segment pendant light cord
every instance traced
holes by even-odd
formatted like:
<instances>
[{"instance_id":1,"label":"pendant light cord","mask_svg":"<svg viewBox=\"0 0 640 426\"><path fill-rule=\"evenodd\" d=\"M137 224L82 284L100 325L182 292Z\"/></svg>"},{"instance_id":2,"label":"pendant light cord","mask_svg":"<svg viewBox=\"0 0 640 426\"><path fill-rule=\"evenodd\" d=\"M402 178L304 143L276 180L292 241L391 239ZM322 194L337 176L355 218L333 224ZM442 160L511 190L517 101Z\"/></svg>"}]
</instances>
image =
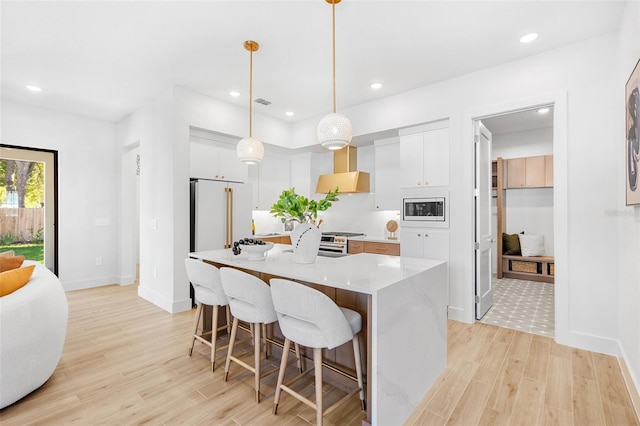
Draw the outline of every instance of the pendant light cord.
<instances>
[{"instance_id":1,"label":"pendant light cord","mask_svg":"<svg viewBox=\"0 0 640 426\"><path fill-rule=\"evenodd\" d=\"M333 67L332 71L333 73L332 77L333 83L333 113L336 114L336 45L335 38L336 40L335 33L335 0L332 3L332 50L333 58L332 56Z\"/></svg>"},{"instance_id":2,"label":"pendant light cord","mask_svg":"<svg viewBox=\"0 0 640 426\"><path fill-rule=\"evenodd\" d=\"M250 49L250 78L249 105L249 136L251 139L252 135L252 97L253 99L252 90L252 80L253 58L253 49Z\"/></svg>"}]
</instances>

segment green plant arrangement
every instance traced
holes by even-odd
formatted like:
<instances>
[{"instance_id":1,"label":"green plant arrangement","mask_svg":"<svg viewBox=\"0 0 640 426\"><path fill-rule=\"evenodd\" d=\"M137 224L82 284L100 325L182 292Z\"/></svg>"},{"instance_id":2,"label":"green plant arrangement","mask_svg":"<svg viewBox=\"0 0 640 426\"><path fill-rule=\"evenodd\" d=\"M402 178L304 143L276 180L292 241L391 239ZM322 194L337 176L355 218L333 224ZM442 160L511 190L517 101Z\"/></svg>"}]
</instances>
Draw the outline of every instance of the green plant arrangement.
<instances>
[{"instance_id":1,"label":"green plant arrangement","mask_svg":"<svg viewBox=\"0 0 640 426\"><path fill-rule=\"evenodd\" d=\"M306 197L295 193L295 188L291 188L283 191L280 196L277 202L271 206L270 212L275 217L282 217L281 221L292 220L302 223L309 223L317 219L318 211L325 211L332 206L332 202L339 201L338 196L338 186L333 190L326 194L325 198L318 200L310 200Z\"/></svg>"}]
</instances>

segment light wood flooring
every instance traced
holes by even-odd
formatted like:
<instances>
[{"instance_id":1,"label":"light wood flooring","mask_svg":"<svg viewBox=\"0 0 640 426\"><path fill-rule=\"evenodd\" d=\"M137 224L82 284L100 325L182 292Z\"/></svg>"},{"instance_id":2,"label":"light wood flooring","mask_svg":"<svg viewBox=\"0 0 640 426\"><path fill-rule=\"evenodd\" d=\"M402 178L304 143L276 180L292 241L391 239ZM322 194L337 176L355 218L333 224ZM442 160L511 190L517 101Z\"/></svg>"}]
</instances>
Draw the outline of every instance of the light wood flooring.
<instances>
[{"instance_id":1,"label":"light wood flooring","mask_svg":"<svg viewBox=\"0 0 640 426\"><path fill-rule=\"evenodd\" d=\"M187 354L194 311L171 315L137 296L137 285L123 287L109 286L67 293L70 312L67 337L61 360L51 379L40 388L17 403L0 411L0 422L3 426L38 424L55 425L80 424L98 424L121 425L146 423L170 425L179 424L236 425L309 425L315 422L314 411L291 397L283 396L276 416L271 414L275 374L263 379L261 404L254 403L252 374L234 365L227 383L223 381L224 351L220 352L215 373L209 371L208 348L198 343L191 359ZM536 424L581 425L638 425L615 358L555 344L552 339L480 323L473 325L450 321L448 339L448 367L406 423L413 425L461 424L466 425ZM359 425L364 418L355 397L325 418L326 425ZM338 399L344 392L330 386L325 386L325 400ZM314 391L312 382L301 383L302 391L311 395ZM278 360L269 359L267 368L276 367Z\"/></svg>"}]
</instances>

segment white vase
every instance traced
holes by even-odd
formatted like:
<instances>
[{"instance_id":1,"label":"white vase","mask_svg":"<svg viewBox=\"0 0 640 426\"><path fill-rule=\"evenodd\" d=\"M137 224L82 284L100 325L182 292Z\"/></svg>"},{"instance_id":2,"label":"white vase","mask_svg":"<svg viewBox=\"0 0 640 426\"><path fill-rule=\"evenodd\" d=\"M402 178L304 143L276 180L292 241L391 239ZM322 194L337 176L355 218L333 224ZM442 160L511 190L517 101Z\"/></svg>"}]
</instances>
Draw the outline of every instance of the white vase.
<instances>
[{"instance_id":1,"label":"white vase","mask_svg":"<svg viewBox=\"0 0 640 426\"><path fill-rule=\"evenodd\" d=\"M317 256L321 240L322 234L318 227L309 223L300 223L295 227L290 236L293 249L294 258L294 262L303 264L314 263Z\"/></svg>"}]
</instances>

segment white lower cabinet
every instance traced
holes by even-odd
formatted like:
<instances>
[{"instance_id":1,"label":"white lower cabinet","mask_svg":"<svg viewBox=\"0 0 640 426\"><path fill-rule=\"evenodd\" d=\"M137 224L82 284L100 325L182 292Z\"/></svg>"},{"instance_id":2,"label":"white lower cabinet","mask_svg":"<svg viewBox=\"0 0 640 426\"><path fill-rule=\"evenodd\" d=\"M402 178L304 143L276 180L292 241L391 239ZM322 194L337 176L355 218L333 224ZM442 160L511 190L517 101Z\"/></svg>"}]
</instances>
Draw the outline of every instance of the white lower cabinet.
<instances>
[{"instance_id":1,"label":"white lower cabinet","mask_svg":"<svg viewBox=\"0 0 640 426\"><path fill-rule=\"evenodd\" d=\"M430 228L418 228L404 227L400 229L401 252L401 256L442 260L449 261L449 230L436 229Z\"/></svg>"}]
</instances>

